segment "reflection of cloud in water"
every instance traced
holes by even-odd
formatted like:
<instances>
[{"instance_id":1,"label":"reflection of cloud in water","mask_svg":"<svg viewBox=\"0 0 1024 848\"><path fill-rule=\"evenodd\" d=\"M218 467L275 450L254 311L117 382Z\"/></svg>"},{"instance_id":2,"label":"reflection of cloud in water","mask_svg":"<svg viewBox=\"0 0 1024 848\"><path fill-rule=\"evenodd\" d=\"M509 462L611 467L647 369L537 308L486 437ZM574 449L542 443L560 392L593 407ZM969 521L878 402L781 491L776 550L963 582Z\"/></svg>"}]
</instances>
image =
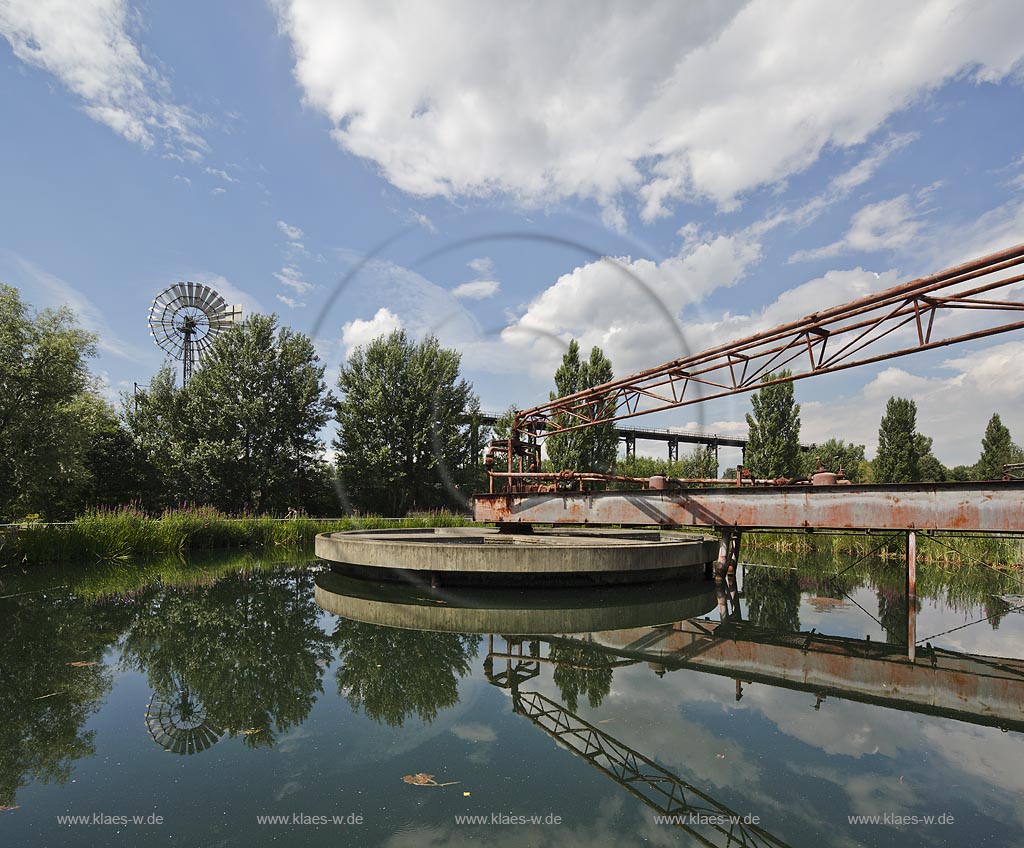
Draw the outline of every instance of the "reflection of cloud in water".
<instances>
[{"instance_id":1,"label":"reflection of cloud in water","mask_svg":"<svg viewBox=\"0 0 1024 848\"><path fill-rule=\"evenodd\" d=\"M302 785L295 781L290 781L283 786L275 796L275 801L280 801L301 791Z\"/></svg>"},{"instance_id":2,"label":"reflection of cloud in water","mask_svg":"<svg viewBox=\"0 0 1024 848\"><path fill-rule=\"evenodd\" d=\"M964 774L962 782L964 787L978 784L979 780L985 783L994 800L998 795L1005 803L1009 816L1005 819L1024 826L1024 810L1019 806L1024 790L1024 770L1021 766L1024 737L1016 733L1003 733L997 729L956 725L954 726L925 726L922 731L923 741L947 762L948 769ZM986 805L986 811L994 815L999 809Z\"/></svg>"},{"instance_id":3,"label":"reflection of cloud in water","mask_svg":"<svg viewBox=\"0 0 1024 848\"><path fill-rule=\"evenodd\" d=\"M744 708L734 702L735 684L731 679L694 672L670 672L659 680L645 664L615 670L612 689L598 710L582 703L576 713L618 740L643 754L741 814L752 813L761 816L761 825L777 836L784 837L782 822L787 832L817 831L821 813L809 801L795 797L780 798L771 792L783 768L781 760L758 760L750 752L748 743L701 723L700 717L686 718L686 704L698 705L705 714L709 704L719 705L723 718L735 707ZM530 687L561 703L560 693L548 676L531 682ZM657 825L651 832L657 835L675 829Z\"/></svg>"},{"instance_id":4,"label":"reflection of cloud in water","mask_svg":"<svg viewBox=\"0 0 1024 848\"><path fill-rule=\"evenodd\" d=\"M878 754L891 757L896 756L902 748L914 747L913 734L917 726L914 715L884 709L884 715L872 714L877 708L829 697L817 712L813 710L814 695L754 684L745 688L744 703L747 709L755 710L785 734L827 754L848 756L856 758Z\"/></svg>"},{"instance_id":5,"label":"reflection of cloud in water","mask_svg":"<svg viewBox=\"0 0 1024 848\"><path fill-rule=\"evenodd\" d=\"M487 743L496 741L497 735L494 729L488 725L477 723L457 724L450 728L451 733L457 737L466 741Z\"/></svg>"},{"instance_id":6,"label":"reflection of cloud in water","mask_svg":"<svg viewBox=\"0 0 1024 848\"><path fill-rule=\"evenodd\" d=\"M361 718L360 732L348 738L345 750L339 752L346 762L353 765L370 762L379 762L394 759L418 748L433 739L451 730L475 707L482 692L491 693L495 688L480 679L461 678L458 683L459 701L453 707L442 709L431 723L423 723L419 718L411 717L402 728L397 730L363 717L354 711L352 715ZM347 703L344 708L349 709Z\"/></svg>"},{"instance_id":7,"label":"reflection of cloud in water","mask_svg":"<svg viewBox=\"0 0 1024 848\"><path fill-rule=\"evenodd\" d=\"M482 843L491 848L595 848L619 848L623 846L621 817L624 810L624 800L618 796L594 798L593 805L576 813L552 807L520 806L512 800L500 811L512 815L546 815L550 813L561 816L561 824L501 826L495 825L467 825L419 828L396 834L383 843L386 848L478 848ZM674 846L679 844L679 831L674 828L662 826L654 830L648 844L659 846ZM494 810L468 807L459 814L489 816Z\"/></svg>"}]
</instances>

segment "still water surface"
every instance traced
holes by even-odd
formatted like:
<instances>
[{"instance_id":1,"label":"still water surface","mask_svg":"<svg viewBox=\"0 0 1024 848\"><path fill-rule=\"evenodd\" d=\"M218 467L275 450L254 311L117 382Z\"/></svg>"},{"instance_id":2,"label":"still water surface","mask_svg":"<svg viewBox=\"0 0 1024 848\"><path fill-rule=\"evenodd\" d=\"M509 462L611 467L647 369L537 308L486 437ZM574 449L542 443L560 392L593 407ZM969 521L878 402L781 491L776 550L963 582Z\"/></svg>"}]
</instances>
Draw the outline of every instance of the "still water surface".
<instances>
[{"instance_id":1,"label":"still water surface","mask_svg":"<svg viewBox=\"0 0 1024 848\"><path fill-rule=\"evenodd\" d=\"M1024 831L1024 664L1000 660L1024 657L1021 585L979 569L920 569L917 625L922 644L913 668L905 660L907 609L898 568L867 562L827 581L849 562L757 555L766 564L745 566L735 595L717 596L713 585L527 593L445 593L353 583L307 563L269 564L247 559L34 573L4 580L0 592L0 845L128 845L245 846L256 844L428 846L837 845L1019 845ZM851 823L852 816L878 816L878 824Z\"/></svg>"}]
</instances>

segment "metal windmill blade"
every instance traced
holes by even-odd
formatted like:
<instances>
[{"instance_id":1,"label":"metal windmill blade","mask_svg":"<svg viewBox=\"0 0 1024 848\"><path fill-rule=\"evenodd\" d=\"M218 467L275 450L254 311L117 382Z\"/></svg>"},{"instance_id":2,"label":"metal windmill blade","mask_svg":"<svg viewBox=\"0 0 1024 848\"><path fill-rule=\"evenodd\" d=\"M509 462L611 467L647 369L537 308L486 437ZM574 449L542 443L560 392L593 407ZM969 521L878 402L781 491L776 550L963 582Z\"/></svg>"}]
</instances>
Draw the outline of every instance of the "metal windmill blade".
<instances>
[{"instance_id":1,"label":"metal windmill blade","mask_svg":"<svg viewBox=\"0 0 1024 848\"><path fill-rule=\"evenodd\" d=\"M178 282L163 290L154 300L149 312L148 322L152 336L158 345L183 364L183 386L189 382L195 364L202 361L217 335L241 318L241 306L230 306L217 292L207 285L190 282Z\"/></svg>"}]
</instances>

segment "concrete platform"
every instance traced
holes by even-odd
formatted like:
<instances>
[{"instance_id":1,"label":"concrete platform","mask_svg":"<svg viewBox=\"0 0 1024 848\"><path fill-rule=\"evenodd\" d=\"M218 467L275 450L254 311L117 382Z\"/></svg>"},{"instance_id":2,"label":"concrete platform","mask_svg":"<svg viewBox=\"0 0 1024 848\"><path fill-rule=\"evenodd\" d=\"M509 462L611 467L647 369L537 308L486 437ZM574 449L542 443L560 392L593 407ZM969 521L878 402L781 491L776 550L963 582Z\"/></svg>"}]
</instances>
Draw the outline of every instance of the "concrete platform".
<instances>
[{"instance_id":1,"label":"concrete platform","mask_svg":"<svg viewBox=\"0 0 1024 848\"><path fill-rule=\"evenodd\" d=\"M717 601L713 583L680 583L609 588L512 589L479 587L455 589L412 588L389 582L363 580L328 571L316 576L315 599L320 608L347 619L380 626L440 632L518 634L522 635L571 634L657 626L705 615L715 608Z\"/></svg>"},{"instance_id":2,"label":"concrete platform","mask_svg":"<svg viewBox=\"0 0 1024 848\"><path fill-rule=\"evenodd\" d=\"M708 565L718 557L718 541L704 536L657 530L541 530L526 534L508 534L489 527L367 530L317 535L315 542L316 556L328 561L334 570L369 579L387 579L432 585L529 585L540 586L645 583L658 580L694 581L703 579Z\"/></svg>"}]
</instances>

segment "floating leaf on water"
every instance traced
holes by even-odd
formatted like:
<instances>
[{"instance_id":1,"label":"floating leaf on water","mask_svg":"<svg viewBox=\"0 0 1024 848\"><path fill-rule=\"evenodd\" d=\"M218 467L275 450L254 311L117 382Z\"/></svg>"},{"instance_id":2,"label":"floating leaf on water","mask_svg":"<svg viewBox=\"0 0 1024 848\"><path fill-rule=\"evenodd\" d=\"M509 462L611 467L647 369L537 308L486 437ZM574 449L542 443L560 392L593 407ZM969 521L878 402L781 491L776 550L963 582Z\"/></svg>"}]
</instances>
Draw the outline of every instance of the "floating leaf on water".
<instances>
[{"instance_id":1,"label":"floating leaf on water","mask_svg":"<svg viewBox=\"0 0 1024 848\"><path fill-rule=\"evenodd\" d=\"M472 793L468 791L464 791L463 794L464 797L469 797L471 794Z\"/></svg>"},{"instance_id":2,"label":"floating leaf on water","mask_svg":"<svg viewBox=\"0 0 1024 848\"><path fill-rule=\"evenodd\" d=\"M451 782L439 783L435 781L433 775L422 773L418 773L413 775L407 775L402 778L403 782L413 785L422 786L435 786L439 787L458 784L455 781Z\"/></svg>"}]
</instances>

